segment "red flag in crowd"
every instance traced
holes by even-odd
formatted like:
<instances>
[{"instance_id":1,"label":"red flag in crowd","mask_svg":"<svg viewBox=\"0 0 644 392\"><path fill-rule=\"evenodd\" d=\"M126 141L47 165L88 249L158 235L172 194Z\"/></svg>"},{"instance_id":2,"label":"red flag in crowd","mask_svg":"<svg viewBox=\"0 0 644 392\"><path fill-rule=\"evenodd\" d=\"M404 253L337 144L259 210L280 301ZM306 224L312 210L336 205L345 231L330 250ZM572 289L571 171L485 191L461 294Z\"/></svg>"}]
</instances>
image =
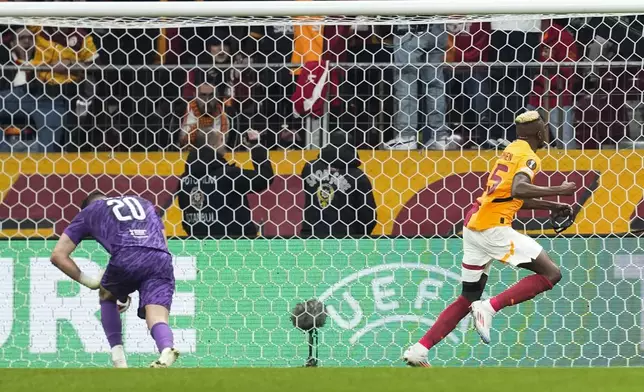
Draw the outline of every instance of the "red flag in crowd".
<instances>
[{"instance_id":1,"label":"red flag in crowd","mask_svg":"<svg viewBox=\"0 0 644 392\"><path fill-rule=\"evenodd\" d=\"M339 98L338 90L343 74L343 70L336 68L330 69L330 62L342 62L346 56L345 50L347 40L350 34L350 26L301 26L296 31L296 35L294 39L294 47L293 62L303 64L302 68L296 70L297 78L296 90L291 97L294 107L294 115L299 116L305 116L311 114L317 116L323 116L325 109L325 102L329 102L332 107L342 104Z\"/></svg>"}]
</instances>

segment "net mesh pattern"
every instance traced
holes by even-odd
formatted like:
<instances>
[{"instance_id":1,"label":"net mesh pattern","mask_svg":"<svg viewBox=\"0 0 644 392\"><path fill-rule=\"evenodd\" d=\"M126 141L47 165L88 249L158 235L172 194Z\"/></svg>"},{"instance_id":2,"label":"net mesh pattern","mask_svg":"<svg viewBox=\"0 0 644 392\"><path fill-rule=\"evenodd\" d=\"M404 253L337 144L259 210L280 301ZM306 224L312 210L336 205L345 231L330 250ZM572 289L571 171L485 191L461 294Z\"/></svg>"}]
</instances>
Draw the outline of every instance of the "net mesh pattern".
<instances>
[{"instance_id":1,"label":"net mesh pattern","mask_svg":"<svg viewBox=\"0 0 644 392\"><path fill-rule=\"evenodd\" d=\"M0 48L0 278L0 367L109 367L109 347L99 322L97 294L70 281L48 261L55 242L77 213L82 200L96 190L111 196L138 195L152 202L162 218L174 262L177 285L170 319L183 366L302 366L309 356L307 309L326 322L315 334L317 363L326 366L400 366L403 349L416 342L460 293L463 222L474 201L488 189L488 178L505 146L516 138L514 117L527 110L538 110L549 127L535 184L549 186L572 180L579 188L574 195L552 199L573 206L575 223L561 235L554 235L548 211L518 211L513 227L538 241L562 270L563 280L547 294L495 315L491 346L482 345L467 316L429 355L434 366L642 366L644 245L638 234L644 230L643 128L644 124L643 19L641 15L503 15L282 18L273 17L203 18L0 18L3 44ZM124 316L124 342L130 366L145 366L155 358L155 347L133 306ZM110 258L96 241L84 240L72 257L92 277ZM525 275L495 261L483 297L494 296ZM291 315L295 308L300 328L295 328Z\"/></svg>"}]
</instances>

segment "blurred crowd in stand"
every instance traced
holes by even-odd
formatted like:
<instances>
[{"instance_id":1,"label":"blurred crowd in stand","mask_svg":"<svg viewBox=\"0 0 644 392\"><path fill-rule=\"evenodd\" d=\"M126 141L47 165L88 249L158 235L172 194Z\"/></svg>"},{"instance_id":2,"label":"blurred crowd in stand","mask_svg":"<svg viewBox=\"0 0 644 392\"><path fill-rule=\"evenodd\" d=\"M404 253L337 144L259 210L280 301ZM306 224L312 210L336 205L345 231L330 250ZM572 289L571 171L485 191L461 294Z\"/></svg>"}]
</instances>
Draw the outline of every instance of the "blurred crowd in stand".
<instances>
[{"instance_id":1,"label":"blurred crowd in stand","mask_svg":"<svg viewBox=\"0 0 644 392\"><path fill-rule=\"evenodd\" d=\"M269 149L323 147L333 133L345 133L356 147L371 149L494 149L514 139L512 122L517 113L527 109L538 109L549 123L551 147L575 149L610 145L622 147L639 146L642 140L644 75L642 68L644 19L640 16L607 16L584 19L513 20L503 18L474 23L458 17L452 23L379 25L252 25L150 29L64 28L53 26L2 26L0 97L0 152L87 151L148 151L189 148L223 138L228 149L243 147L243 134L249 129L260 131L262 144Z\"/></svg>"}]
</instances>

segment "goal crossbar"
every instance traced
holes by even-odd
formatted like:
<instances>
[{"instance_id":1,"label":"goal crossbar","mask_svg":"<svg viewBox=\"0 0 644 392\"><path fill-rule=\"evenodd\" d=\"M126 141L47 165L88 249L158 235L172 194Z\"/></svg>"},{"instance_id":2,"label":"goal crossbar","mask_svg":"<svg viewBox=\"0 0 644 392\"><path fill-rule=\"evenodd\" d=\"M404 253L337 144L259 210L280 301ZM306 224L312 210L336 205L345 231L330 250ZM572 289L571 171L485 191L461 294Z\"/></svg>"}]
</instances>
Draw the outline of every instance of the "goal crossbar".
<instances>
[{"instance_id":1,"label":"goal crossbar","mask_svg":"<svg viewBox=\"0 0 644 392\"><path fill-rule=\"evenodd\" d=\"M578 14L627 13L636 14L644 12L644 0L615 0L611 1L587 0L541 0L537 1L497 0L489 2L478 0L455 0L443 1L429 0L413 1L269 1L195 2L130 2L126 3L112 2L96 2L91 4L80 2L0 2L0 17L39 17L46 18L69 17L147 17L151 18L172 17L243 17L247 16L262 17L317 16L337 15L350 16L372 16L385 15L408 16L431 15L514 14Z\"/></svg>"}]
</instances>

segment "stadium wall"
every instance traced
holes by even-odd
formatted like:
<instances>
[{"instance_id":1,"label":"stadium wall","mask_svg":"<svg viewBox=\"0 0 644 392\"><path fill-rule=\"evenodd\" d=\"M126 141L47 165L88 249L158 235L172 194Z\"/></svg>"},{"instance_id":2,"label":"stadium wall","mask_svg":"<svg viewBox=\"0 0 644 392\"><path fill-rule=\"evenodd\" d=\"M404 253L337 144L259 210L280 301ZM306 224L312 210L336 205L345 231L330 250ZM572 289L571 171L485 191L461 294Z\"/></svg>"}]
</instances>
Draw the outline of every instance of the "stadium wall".
<instances>
[{"instance_id":1,"label":"stadium wall","mask_svg":"<svg viewBox=\"0 0 644 392\"><path fill-rule=\"evenodd\" d=\"M175 257L177 288L171 321L182 356L179 366L302 366L307 355L306 335L294 328L288 316L296 303L315 297L325 301L330 318L320 335L320 358L323 366L401 366L401 349L421 336L447 303L459 293L461 242L456 239L275 240L170 241L169 246ZM545 249L556 255L564 276L561 284L534 301L504 310L495 321L492 346L483 345L474 331L468 329L467 319L430 354L433 366L642 366L644 314L642 310L644 253L642 238L540 239ZM85 367L108 366L108 346L100 325L97 294L68 280L47 261L54 241L6 241L0 250L0 367ZM133 308L124 315L124 338L131 366L144 366L154 358L154 345ZM74 255L85 272L94 273L107 262L107 256L97 243L84 242ZM487 293L498 293L522 274L499 263L493 268Z\"/></svg>"},{"instance_id":2,"label":"stadium wall","mask_svg":"<svg viewBox=\"0 0 644 392\"><path fill-rule=\"evenodd\" d=\"M111 194L136 193L149 199L165 210L166 233L170 236L185 236L181 223L181 213L173 196L185 165L185 156L178 153L90 153L77 155L67 154L63 160L36 159L23 155L3 156L3 169L0 175L0 236L18 238L46 238L60 234L77 211L77 207L84 196L97 188ZM464 212L480 192L497 155L492 151L436 152L406 152L362 151L360 155L364 169L373 184L379 222L372 234L394 236L448 236L459 232ZM644 228L644 176L642 156L631 151L560 151L541 151L544 171L536 179L541 184L557 184L566 179L583 185L574 197L562 198L565 202L576 203L578 208L574 226L567 230L569 234L594 235L620 234ZM298 233L302 215L302 183L298 176L306 161L316 158L318 151L272 152L270 157L275 167L277 176L269 190L259 195L250 195L250 201L255 222L263 222L262 232L265 237L279 236L288 237ZM521 211L518 222L532 234L541 234L548 214ZM251 166L248 154L239 153L228 158L246 167Z\"/></svg>"}]
</instances>

